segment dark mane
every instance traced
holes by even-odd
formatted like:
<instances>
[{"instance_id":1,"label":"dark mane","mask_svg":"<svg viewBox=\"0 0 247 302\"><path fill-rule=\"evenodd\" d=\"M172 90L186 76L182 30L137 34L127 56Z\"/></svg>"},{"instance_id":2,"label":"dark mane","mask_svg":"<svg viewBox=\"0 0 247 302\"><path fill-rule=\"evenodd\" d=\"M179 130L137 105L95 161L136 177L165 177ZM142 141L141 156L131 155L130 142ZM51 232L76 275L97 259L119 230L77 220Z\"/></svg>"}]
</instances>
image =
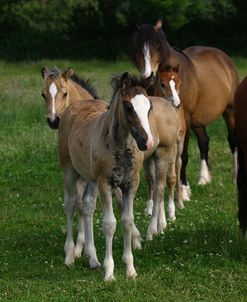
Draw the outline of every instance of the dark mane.
<instances>
[{"instance_id":1,"label":"dark mane","mask_svg":"<svg viewBox=\"0 0 247 302\"><path fill-rule=\"evenodd\" d=\"M135 64L138 56L142 56L143 54L144 45L147 43L149 44L150 48L154 47L155 48L159 48L160 53L162 61L165 61L168 55L168 53L169 45L165 34L162 30L156 31L152 25L146 24L142 24L144 25L139 26L138 30L134 33L131 39L130 48L130 57Z\"/></svg>"},{"instance_id":2,"label":"dark mane","mask_svg":"<svg viewBox=\"0 0 247 302\"><path fill-rule=\"evenodd\" d=\"M98 95L96 90L92 84L89 79L86 80L80 77L76 74L73 74L70 78L72 81L76 83L80 86L86 90L91 94L94 99L99 99Z\"/></svg>"},{"instance_id":3,"label":"dark mane","mask_svg":"<svg viewBox=\"0 0 247 302\"><path fill-rule=\"evenodd\" d=\"M183 50L180 49L180 48L173 46L171 47L177 52L181 53L186 59L190 60L188 56L186 56L188 55L184 53Z\"/></svg>"},{"instance_id":4,"label":"dark mane","mask_svg":"<svg viewBox=\"0 0 247 302\"><path fill-rule=\"evenodd\" d=\"M110 103L109 108L117 93L120 88L120 83L122 75L123 74L118 74L113 76L112 75L111 81L111 85L113 89L113 94ZM142 88L146 89L145 84L145 80L142 78L135 75L130 75L129 73L129 88L139 86L144 87Z\"/></svg>"},{"instance_id":5,"label":"dark mane","mask_svg":"<svg viewBox=\"0 0 247 302\"><path fill-rule=\"evenodd\" d=\"M96 89L93 86L89 79L85 80L84 78L80 77L76 74L73 74L70 78L72 81L76 83L80 86L86 90L91 94L94 99L99 99ZM56 66L51 68L50 69L46 68L46 74L47 78L57 78L62 76L63 75L63 71L58 68Z\"/></svg>"}]
</instances>

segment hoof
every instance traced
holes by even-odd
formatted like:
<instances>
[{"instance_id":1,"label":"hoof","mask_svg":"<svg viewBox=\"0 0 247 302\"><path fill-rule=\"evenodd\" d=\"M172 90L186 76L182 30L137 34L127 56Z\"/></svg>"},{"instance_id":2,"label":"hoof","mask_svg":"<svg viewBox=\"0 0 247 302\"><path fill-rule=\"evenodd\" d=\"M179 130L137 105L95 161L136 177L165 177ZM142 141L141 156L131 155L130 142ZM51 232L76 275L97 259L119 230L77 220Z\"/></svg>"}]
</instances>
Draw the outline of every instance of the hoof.
<instances>
[{"instance_id":1,"label":"hoof","mask_svg":"<svg viewBox=\"0 0 247 302\"><path fill-rule=\"evenodd\" d=\"M141 250L142 248L141 241L137 239L136 239L132 241L133 249L136 250Z\"/></svg>"},{"instance_id":2,"label":"hoof","mask_svg":"<svg viewBox=\"0 0 247 302\"><path fill-rule=\"evenodd\" d=\"M76 258L80 258L82 253L83 247L81 246L76 246L75 248L74 257Z\"/></svg>"},{"instance_id":3,"label":"hoof","mask_svg":"<svg viewBox=\"0 0 247 302\"><path fill-rule=\"evenodd\" d=\"M191 190L189 185L185 186L187 185L182 185L181 188L182 193L181 191L182 199L184 201L190 201L191 194Z\"/></svg>"},{"instance_id":4,"label":"hoof","mask_svg":"<svg viewBox=\"0 0 247 302\"><path fill-rule=\"evenodd\" d=\"M94 270L101 268L101 263L96 259L97 260L93 259L95 260L90 259L89 262L90 268Z\"/></svg>"},{"instance_id":5,"label":"hoof","mask_svg":"<svg viewBox=\"0 0 247 302\"><path fill-rule=\"evenodd\" d=\"M112 274L108 276L107 275L104 277L104 281L108 282L116 280L115 279L115 278L113 274Z\"/></svg>"}]
</instances>

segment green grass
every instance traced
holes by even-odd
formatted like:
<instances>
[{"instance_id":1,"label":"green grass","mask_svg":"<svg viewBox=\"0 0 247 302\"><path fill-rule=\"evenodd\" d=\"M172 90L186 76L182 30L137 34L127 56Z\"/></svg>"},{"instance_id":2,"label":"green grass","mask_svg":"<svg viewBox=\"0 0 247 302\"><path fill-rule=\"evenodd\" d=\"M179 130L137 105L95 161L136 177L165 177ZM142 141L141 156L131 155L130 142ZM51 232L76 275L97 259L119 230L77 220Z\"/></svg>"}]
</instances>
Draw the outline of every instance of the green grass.
<instances>
[{"instance_id":1,"label":"green grass","mask_svg":"<svg viewBox=\"0 0 247 302\"><path fill-rule=\"evenodd\" d=\"M123 71L136 71L129 62L117 62L91 61L87 62L51 61L15 64L0 62L0 204L0 301L183 301L247 301L247 243L240 238L236 216L237 208L236 190L233 180L232 158L226 140L226 130L222 118L207 128L211 139L209 153L212 175L212 183L204 188L196 185L199 169L199 152L192 134L189 151L190 156L188 175L193 194L191 202L186 203L186 209L177 210L177 222L169 224L165 233L156 237L152 242L143 242L143 250L134 252L135 266L139 276L136 281L126 280L124 266L121 260L123 249L122 231L119 222L114 240L115 282L107 283L103 281L103 269L91 272L85 258L78 260L72 269L65 268L63 247L65 239L64 228L66 221L63 209L63 182L57 154L57 132L48 129L45 119L45 110L41 94L42 85L41 68L45 66L71 67L77 72L90 78L103 98L109 99L111 95L110 80L111 74ZM146 186L142 177L135 204L135 221L145 239L148 220L144 215L146 192ZM99 203L95 216L95 240L99 258L103 263L104 253L104 239L101 225L102 217L101 207ZM235 58L241 77L247 73L247 60L243 58Z\"/></svg>"}]
</instances>

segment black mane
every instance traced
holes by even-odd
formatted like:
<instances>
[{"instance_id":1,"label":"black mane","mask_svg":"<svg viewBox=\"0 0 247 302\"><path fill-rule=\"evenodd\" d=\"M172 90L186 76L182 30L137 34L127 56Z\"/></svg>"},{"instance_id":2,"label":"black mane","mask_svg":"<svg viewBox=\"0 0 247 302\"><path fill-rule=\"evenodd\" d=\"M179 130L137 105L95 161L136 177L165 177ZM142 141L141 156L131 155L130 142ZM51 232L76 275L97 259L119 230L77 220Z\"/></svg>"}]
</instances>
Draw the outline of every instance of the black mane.
<instances>
[{"instance_id":1,"label":"black mane","mask_svg":"<svg viewBox=\"0 0 247 302\"><path fill-rule=\"evenodd\" d=\"M149 44L150 48L154 47L159 49L162 61L165 61L168 55L168 53L169 45L165 34L162 30L156 31L152 25L148 24L144 24L140 26L139 25L138 29L133 35L131 39L130 48L130 56L133 62L136 63L137 57L138 56L142 56L143 52L144 46L147 42Z\"/></svg>"},{"instance_id":2,"label":"black mane","mask_svg":"<svg viewBox=\"0 0 247 302\"><path fill-rule=\"evenodd\" d=\"M72 81L76 83L80 86L86 90L91 94L94 99L99 99L97 92L95 88L92 84L89 79L85 80L84 78L80 77L76 74L73 74L70 78Z\"/></svg>"},{"instance_id":3,"label":"black mane","mask_svg":"<svg viewBox=\"0 0 247 302\"><path fill-rule=\"evenodd\" d=\"M98 99L99 98L96 90L93 86L89 79L85 80L84 78L80 77L76 74L73 74L70 78L72 81L76 83L83 88L89 93L91 94L94 99ZM56 67L53 67L49 69L47 67L46 71L47 75L46 73L47 78L55 78L60 77L63 75L63 71Z\"/></svg>"},{"instance_id":4,"label":"black mane","mask_svg":"<svg viewBox=\"0 0 247 302\"><path fill-rule=\"evenodd\" d=\"M113 93L110 104L109 106L110 106L116 95L121 86L121 78L123 74L118 74L113 76L112 75L111 81L111 85L113 89ZM146 89L145 85L145 81L142 77L138 77L135 75L133 75L129 74L128 81L129 88L133 87L140 86L145 89Z\"/></svg>"}]
</instances>

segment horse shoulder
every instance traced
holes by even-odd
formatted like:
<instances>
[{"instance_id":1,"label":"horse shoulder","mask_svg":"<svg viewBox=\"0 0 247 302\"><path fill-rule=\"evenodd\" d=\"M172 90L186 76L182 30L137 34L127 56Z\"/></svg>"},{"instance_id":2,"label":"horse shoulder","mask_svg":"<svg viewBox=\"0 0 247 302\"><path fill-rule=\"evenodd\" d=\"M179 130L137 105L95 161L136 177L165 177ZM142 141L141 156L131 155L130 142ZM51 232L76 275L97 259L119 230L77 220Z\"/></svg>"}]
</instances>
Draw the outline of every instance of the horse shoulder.
<instances>
[{"instance_id":1,"label":"horse shoulder","mask_svg":"<svg viewBox=\"0 0 247 302\"><path fill-rule=\"evenodd\" d=\"M151 130L153 136L165 145L170 144L177 139L178 132L179 128L179 120L178 115L176 111L172 106L166 99L159 97L151 97L153 109L151 110L149 120L150 120Z\"/></svg>"}]
</instances>

